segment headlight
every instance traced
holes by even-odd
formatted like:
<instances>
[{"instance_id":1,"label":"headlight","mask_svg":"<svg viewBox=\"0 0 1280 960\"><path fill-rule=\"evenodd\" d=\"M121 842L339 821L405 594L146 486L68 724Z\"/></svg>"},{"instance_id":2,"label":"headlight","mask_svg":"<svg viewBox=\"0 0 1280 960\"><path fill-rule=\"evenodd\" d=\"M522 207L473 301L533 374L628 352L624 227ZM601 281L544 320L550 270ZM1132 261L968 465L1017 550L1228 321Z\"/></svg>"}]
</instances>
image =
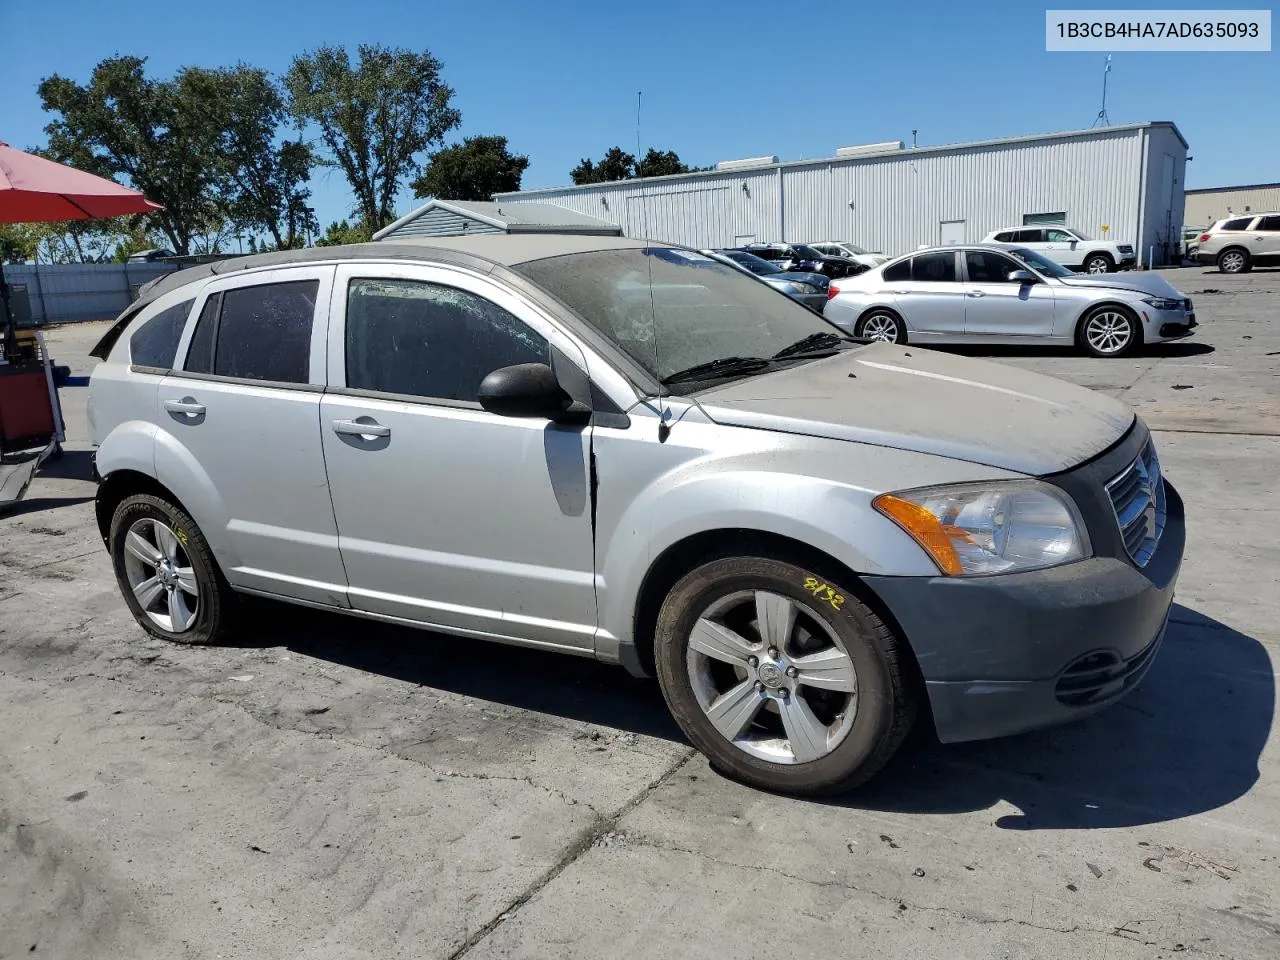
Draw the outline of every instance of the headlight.
<instances>
[{"instance_id":1,"label":"headlight","mask_svg":"<svg viewBox=\"0 0 1280 960\"><path fill-rule=\"evenodd\" d=\"M934 487L880 495L872 503L877 510L897 523L928 553L945 575L967 576L1041 569L1081 559L1092 553L1086 531L1073 502L1055 487L1036 481L1011 481Z\"/></svg>"},{"instance_id":2,"label":"headlight","mask_svg":"<svg viewBox=\"0 0 1280 960\"><path fill-rule=\"evenodd\" d=\"M1179 309L1182 305L1182 300L1156 297L1149 298L1143 298L1143 302L1159 310L1172 310Z\"/></svg>"}]
</instances>

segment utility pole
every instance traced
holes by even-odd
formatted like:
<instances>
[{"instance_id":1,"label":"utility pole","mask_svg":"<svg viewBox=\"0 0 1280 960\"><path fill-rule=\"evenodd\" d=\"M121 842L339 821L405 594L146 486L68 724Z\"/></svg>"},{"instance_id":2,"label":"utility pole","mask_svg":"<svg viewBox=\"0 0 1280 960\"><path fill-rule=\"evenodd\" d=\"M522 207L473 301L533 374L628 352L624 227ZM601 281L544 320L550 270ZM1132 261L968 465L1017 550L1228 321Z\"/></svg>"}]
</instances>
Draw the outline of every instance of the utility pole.
<instances>
[{"instance_id":1,"label":"utility pole","mask_svg":"<svg viewBox=\"0 0 1280 960\"><path fill-rule=\"evenodd\" d=\"M1112 57L1108 53L1103 73L1103 78L1101 108L1096 117L1093 125L1094 127L1105 126L1110 126L1110 121L1107 112L1106 106L1107 88L1107 76L1111 70L1111 63Z\"/></svg>"}]
</instances>

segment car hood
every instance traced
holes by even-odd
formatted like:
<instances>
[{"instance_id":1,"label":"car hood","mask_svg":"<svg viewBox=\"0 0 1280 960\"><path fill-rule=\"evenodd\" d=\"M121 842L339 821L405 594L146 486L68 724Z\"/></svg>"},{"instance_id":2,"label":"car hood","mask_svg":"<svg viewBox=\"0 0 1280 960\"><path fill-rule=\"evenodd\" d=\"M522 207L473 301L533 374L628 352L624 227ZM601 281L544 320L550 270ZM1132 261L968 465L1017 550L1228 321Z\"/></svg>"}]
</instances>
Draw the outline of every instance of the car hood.
<instances>
[{"instance_id":1,"label":"car hood","mask_svg":"<svg viewBox=\"0 0 1280 960\"><path fill-rule=\"evenodd\" d=\"M857 442L944 456L1030 475L1045 475L1070 468L1106 450L1129 430L1136 416L1126 404L1064 381L989 362L892 344L874 344L759 376L744 379L700 393L697 400L716 423Z\"/></svg>"},{"instance_id":2,"label":"car hood","mask_svg":"<svg viewBox=\"0 0 1280 960\"><path fill-rule=\"evenodd\" d=\"M1185 300L1186 295L1156 273L1135 273L1121 275L1111 274L1077 276L1058 280L1066 286L1111 289L1138 292L1153 296Z\"/></svg>"}]
</instances>

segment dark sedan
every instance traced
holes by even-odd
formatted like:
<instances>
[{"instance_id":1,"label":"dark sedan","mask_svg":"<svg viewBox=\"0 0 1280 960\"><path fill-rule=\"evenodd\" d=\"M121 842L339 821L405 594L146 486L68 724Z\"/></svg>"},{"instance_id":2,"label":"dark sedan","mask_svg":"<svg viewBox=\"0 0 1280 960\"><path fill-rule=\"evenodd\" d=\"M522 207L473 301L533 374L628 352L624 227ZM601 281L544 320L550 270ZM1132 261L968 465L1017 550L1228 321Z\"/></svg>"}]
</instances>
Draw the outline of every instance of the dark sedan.
<instances>
[{"instance_id":1,"label":"dark sedan","mask_svg":"<svg viewBox=\"0 0 1280 960\"><path fill-rule=\"evenodd\" d=\"M784 270L820 273L832 279L855 275L866 270L864 266L848 258L826 255L806 244L784 243L752 244L740 249L746 252L775 263Z\"/></svg>"},{"instance_id":2,"label":"dark sedan","mask_svg":"<svg viewBox=\"0 0 1280 960\"><path fill-rule=\"evenodd\" d=\"M819 312L825 307L830 279L822 273L786 271L776 264L741 250L731 249L702 251L751 273L805 305Z\"/></svg>"}]
</instances>

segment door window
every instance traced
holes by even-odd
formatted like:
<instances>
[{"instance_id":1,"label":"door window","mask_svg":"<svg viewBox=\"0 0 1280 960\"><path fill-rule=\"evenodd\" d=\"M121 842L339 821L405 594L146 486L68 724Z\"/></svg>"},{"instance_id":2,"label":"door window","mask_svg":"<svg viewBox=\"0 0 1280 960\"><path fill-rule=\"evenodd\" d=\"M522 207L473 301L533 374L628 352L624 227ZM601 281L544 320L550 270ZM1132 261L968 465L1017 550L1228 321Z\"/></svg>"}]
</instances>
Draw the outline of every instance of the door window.
<instances>
[{"instance_id":1,"label":"door window","mask_svg":"<svg viewBox=\"0 0 1280 960\"><path fill-rule=\"evenodd\" d=\"M916 282L956 282L955 255L950 252L938 252L918 255L912 258L912 279Z\"/></svg>"},{"instance_id":2,"label":"door window","mask_svg":"<svg viewBox=\"0 0 1280 960\"><path fill-rule=\"evenodd\" d=\"M319 280L301 280L240 287L211 296L205 304L190 343L184 369L189 372L209 373L219 376L282 383L307 383L310 378L311 335Z\"/></svg>"},{"instance_id":3,"label":"door window","mask_svg":"<svg viewBox=\"0 0 1280 960\"><path fill-rule=\"evenodd\" d=\"M194 301L188 299L157 314L141 326L130 338L130 355L131 363L138 366L168 370L172 368L178 346Z\"/></svg>"},{"instance_id":4,"label":"door window","mask_svg":"<svg viewBox=\"0 0 1280 960\"><path fill-rule=\"evenodd\" d=\"M345 338L347 384L349 388L443 400L476 402L479 383L492 371L519 363L550 363L550 349L547 340L504 309L479 296L463 290L427 282L392 279L353 279L348 286Z\"/></svg>"},{"instance_id":5,"label":"door window","mask_svg":"<svg viewBox=\"0 0 1280 960\"><path fill-rule=\"evenodd\" d=\"M965 256L968 279L970 283L1006 283L1015 282L1008 279L1009 273L1022 268L1012 260L1002 255L987 251L966 251Z\"/></svg>"},{"instance_id":6,"label":"door window","mask_svg":"<svg viewBox=\"0 0 1280 960\"><path fill-rule=\"evenodd\" d=\"M1260 231L1272 231L1270 232L1280 231L1280 215L1262 217L1254 229Z\"/></svg>"},{"instance_id":7,"label":"door window","mask_svg":"<svg viewBox=\"0 0 1280 960\"><path fill-rule=\"evenodd\" d=\"M1046 231L1046 238L1047 242L1060 243L1070 243L1075 242L1077 238L1061 230L1051 229Z\"/></svg>"},{"instance_id":8,"label":"door window","mask_svg":"<svg viewBox=\"0 0 1280 960\"><path fill-rule=\"evenodd\" d=\"M1043 241L1044 231L1039 229L1025 229L1014 232L1014 242L1019 243L1038 243Z\"/></svg>"}]
</instances>

